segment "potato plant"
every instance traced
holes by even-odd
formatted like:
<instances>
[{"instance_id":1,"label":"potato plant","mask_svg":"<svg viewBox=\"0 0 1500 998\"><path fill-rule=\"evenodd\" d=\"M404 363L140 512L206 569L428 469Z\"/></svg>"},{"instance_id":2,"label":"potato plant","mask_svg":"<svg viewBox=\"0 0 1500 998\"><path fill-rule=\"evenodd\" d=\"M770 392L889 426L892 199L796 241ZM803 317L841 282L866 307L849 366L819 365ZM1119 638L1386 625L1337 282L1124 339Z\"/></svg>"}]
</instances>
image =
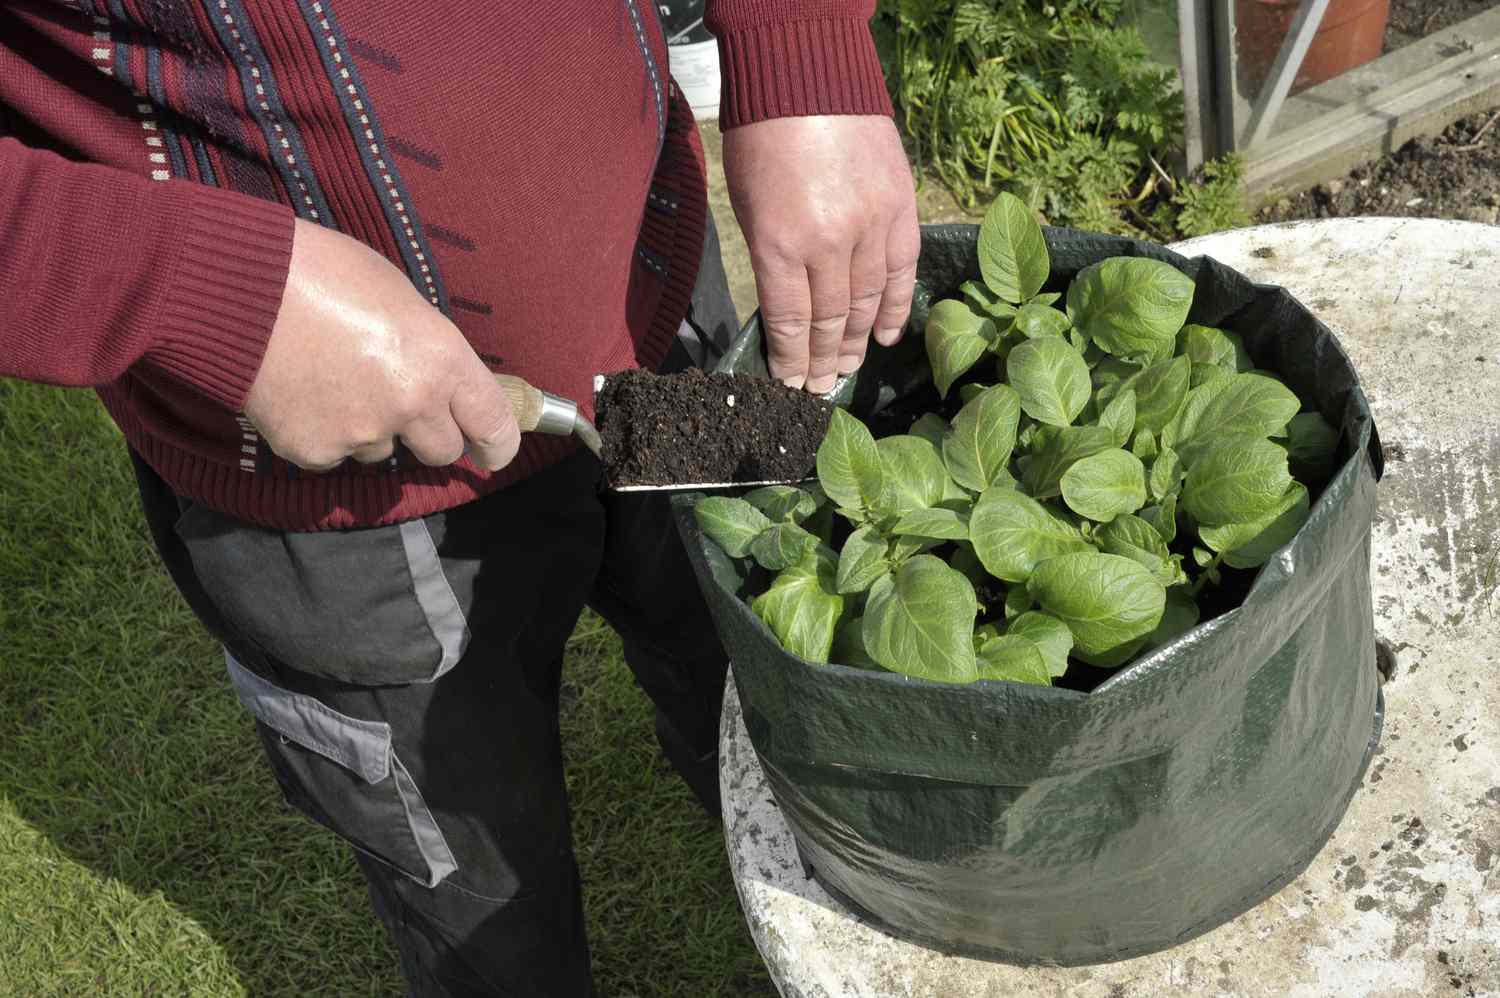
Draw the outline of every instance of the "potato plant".
<instances>
[{"instance_id":1,"label":"potato plant","mask_svg":"<svg viewBox=\"0 0 1500 998\"><path fill-rule=\"evenodd\" d=\"M816 486L769 486L740 498L706 497L694 509L699 526L732 557L752 559L774 576L750 605L788 650L808 660L883 669L949 684L987 679L1049 684L1075 663L1113 668L1195 626L1203 587L1219 584L1223 569L1254 569L1290 540L1309 515L1309 484L1329 476L1339 435L1271 372L1257 370L1234 332L1185 323L1195 290L1191 279L1166 263L1143 258L1109 258L1081 271L1063 296L1041 292L1051 266L1039 225L1020 200L1002 195L982 224L977 248L983 281L963 284L960 297L935 303L926 328L926 349L939 395L957 394L956 413L923 413L905 434L876 439L859 419L837 409L817 455Z\"/></svg>"}]
</instances>

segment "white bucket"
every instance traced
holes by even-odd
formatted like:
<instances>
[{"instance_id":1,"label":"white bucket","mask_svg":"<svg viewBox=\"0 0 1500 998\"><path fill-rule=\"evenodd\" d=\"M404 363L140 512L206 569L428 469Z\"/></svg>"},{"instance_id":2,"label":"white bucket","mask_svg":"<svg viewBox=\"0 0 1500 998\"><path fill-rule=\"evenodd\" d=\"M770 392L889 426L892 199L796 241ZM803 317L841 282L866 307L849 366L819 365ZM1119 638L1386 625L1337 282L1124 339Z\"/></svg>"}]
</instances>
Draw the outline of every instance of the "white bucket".
<instances>
[{"instance_id":1,"label":"white bucket","mask_svg":"<svg viewBox=\"0 0 1500 998\"><path fill-rule=\"evenodd\" d=\"M669 47L670 72L687 98L697 120L712 120L718 118L721 82L717 43L703 24L703 0L659 0L656 7L664 27Z\"/></svg>"}]
</instances>

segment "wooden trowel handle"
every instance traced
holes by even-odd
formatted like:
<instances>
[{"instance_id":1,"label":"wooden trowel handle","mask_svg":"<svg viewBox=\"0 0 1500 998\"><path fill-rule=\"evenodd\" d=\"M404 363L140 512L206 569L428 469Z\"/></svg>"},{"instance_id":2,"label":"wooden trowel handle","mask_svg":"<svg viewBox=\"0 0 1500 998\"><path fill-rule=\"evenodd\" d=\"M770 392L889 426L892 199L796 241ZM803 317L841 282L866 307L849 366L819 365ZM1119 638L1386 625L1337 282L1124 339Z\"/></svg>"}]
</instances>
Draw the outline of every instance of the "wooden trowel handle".
<instances>
[{"instance_id":1,"label":"wooden trowel handle","mask_svg":"<svg viewBox=\"0 0 1500 998\"><path fill-rule=\"evenodd\" d=\"M536 430L545 407L545 398L542 392L521 378L512 375L496 374L495 378L507 397L514 411L520 431L527 432Z\"/></svg>"},{"instance_id":2,"label":"wooden trowel handle","mask_svg":"<svg viewBox=\"0 0 1500 998\"><path fill-rule=\"evenodd\" d=\"M576 435L597 457L600 453L602 445L597 433L587 419L580 416L577 404L572 400L540 390L517 376L496 374L495 378L509 400L521 431L563 436Z\"/></svg>"}]
</instances>

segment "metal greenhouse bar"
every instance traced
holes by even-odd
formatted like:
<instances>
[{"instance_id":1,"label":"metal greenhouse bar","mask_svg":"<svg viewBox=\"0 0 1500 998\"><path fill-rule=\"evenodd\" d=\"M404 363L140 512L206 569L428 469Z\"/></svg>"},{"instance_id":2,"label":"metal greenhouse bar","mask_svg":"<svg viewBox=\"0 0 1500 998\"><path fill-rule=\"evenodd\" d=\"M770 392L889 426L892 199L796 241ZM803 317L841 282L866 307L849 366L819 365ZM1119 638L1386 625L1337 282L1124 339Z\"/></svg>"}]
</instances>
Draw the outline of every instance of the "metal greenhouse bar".
<instances>
[{"instance_id":1,"label":"metal greenhouse bar","mask_svg":"<svg viewBox=\"0 0 1500 998\"><path fill-rule=\"evenodd\" d=\"M1402 38L1398 48L1382 44L1388 5L1378 0L1358 9L1359 0L1262 0L1176 0L1177 43L1186 109L1185 151L1189 169L1228 152L1241 151L1247 158L1247 185L1253 198L1262 199L1277 191L1299 188L1345 171L1363 159L1394 150L1412 137L1436 131L1465 114L1500 101L1500 6L1419 38Z\"/></svg>"}]
</instances>

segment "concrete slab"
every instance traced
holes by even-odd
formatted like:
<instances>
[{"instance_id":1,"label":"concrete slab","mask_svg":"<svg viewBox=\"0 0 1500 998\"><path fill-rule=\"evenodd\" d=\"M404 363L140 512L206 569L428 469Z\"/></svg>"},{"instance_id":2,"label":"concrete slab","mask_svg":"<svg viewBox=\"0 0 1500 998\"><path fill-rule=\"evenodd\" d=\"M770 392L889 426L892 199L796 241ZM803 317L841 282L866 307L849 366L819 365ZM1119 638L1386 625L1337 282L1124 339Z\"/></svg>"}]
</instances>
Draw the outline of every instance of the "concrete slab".
<instances>
[{"instance_id":1,"label":"concrete slab","mask_svg":"<svg viewBox=\"0 0 1500 998\"><path fill-rule=\"evenodd\" d=\"M1244 916L1179 948L1149 957L1088 968L1023 968L950 957L887 936L852 916L801 872L792 838L771 797L747 735L731 681L723 718L721 778L729 856L748 925L781 993L788 998L997 998L1022 995L1097 998L1186 995L1369 998L1451 995L1500 996L1500 333L1500 229L1471 223L1396 219L1357 219L1293 223L1222 233L1178 245L1187 255L1209 254L1259 280L1286 285L1329 324L1349 351L1370 396L1389 455L1371 564L1378 633L1398 648L1399 671L1386 688L1385 741L1336 836L1303 876Z\"/></svg>"}]
</instances>

